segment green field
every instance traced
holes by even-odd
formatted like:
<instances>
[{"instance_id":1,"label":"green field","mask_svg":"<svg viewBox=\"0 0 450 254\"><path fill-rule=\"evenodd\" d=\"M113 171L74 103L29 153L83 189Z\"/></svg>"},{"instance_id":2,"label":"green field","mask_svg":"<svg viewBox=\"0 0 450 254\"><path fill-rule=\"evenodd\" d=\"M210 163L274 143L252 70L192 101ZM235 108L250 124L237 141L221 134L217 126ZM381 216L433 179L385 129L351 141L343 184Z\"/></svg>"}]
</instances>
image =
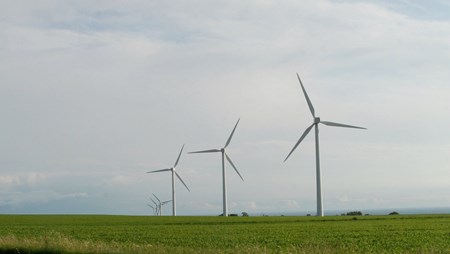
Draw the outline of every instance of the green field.
<instances>
[{"instance_id":1,"label":"green field","mask_svg":"<svg viewBox=\"0 0 450 254\"><path fill-rule=\"evenodd\" d=\"M351 217L347 216L329 217L196 217L154 217L132 216L68 215L0 215L0 253L450 253L450 215L392 216L365 216Z\"/></svg>"}]
</instances>

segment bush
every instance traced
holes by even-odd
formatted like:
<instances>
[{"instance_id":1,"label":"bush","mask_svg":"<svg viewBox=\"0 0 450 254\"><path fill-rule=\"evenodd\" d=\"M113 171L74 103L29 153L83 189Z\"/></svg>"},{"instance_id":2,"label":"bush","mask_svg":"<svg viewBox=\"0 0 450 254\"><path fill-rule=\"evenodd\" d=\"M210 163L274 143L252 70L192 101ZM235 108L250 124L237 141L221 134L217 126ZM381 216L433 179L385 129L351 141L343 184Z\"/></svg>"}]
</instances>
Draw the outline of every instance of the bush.
<instances>
[{"instance_id":1,"label":"bush","mask_svg":"<svg viewBox=\"0 0 450 254\"><path fill-rule=\"evenodd\" d=\"M394 211L390 213L388 214L390 215L399 215L399 213L395 211Z\"/></svg>"},{"instance_id":2,"label":"bush","mask_svg":"<svg viewBox=\"0 0 450 254\"><path fill-rule=\"evenodd\" d=\"M362 214L362 212L360 211L350 211L352 212L347 212L347 214L345 215L350 216L361 216Z\"/></svg>"}]
</instances>

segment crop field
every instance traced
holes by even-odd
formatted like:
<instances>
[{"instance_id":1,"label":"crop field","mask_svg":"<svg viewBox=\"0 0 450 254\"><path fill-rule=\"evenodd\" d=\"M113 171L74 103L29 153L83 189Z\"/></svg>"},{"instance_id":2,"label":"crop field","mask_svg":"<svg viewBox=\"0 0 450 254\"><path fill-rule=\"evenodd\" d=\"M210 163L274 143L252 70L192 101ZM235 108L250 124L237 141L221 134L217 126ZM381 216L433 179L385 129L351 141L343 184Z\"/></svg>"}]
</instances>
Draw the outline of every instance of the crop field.
<instances>
[{"instance_id":1,"label":"crop field","mask_svg":"<svg viewBox=\"0 0 450 254\"><path fill-rule=\"evenodd\" d=\"M304 217L163 217L129 216L79 215L0 215L0 253L450 253L450 215L384 216L368 216Z\"/></svg>"}]
</instances>

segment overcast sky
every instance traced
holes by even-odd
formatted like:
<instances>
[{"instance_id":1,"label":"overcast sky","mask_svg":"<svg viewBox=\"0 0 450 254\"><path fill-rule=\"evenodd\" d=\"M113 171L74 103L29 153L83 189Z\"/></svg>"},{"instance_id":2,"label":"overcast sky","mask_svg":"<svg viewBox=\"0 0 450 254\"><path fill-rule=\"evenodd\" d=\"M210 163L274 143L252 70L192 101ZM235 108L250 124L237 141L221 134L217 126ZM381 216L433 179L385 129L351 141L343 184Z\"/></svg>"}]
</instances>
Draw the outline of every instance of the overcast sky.
<instances>
[{"instance_id":1,"label":"overcast sky","mask_svg":"<svg viewBox=\"0 0 450 254\"><path fill-rule=\"evenodd\" d=\"M363 130L319 126L324 204L325 212L332 210L432 207L450 207L450 99L450 4L446 1L399 0L395 1L140 1L56 1L0 1L0 213L68 213L147 214L151 212L146 205L152 192L165 200L171 199L171 173L148 174L144 172L173 166L182 145L186 144L185 151L219 148L224 145L237 119L242 118L227 152L244 178L244 183L232 169L228 169L229 211L236 213L303 212L316 210L314 136L312 131L285 164L284 159L303 132L313 121L296 76L300 75L318 116L325 120L367 127ZM222 213L221 154L183 154L177 170L190 188L190 193L177 181L178 215L213 215ZM170 204L163 212L170 214Z\"/></svg>"}]
</instances>

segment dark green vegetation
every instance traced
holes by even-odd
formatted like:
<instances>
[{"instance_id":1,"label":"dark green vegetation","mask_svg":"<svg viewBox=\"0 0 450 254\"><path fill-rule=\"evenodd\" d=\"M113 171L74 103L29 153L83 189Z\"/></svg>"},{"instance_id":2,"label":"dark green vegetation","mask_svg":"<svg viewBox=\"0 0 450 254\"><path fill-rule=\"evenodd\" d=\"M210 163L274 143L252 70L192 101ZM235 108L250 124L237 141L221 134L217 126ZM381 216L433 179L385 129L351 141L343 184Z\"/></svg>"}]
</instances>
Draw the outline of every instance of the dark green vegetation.
<instances>
[{"instance_id":1,"label":"dark green vegetation","mask_svg":"<svg viewBox=\"0 0 450 254\"><path fill-rule=\"evenodd\" d=\"M318 218L312 217L174 217L104 216L38 215L34 216L24 215L0 215L0 253L450 253L450 215L394 216L363 216L351 217L343 216Z\"/></svg>"},{"instance_id":2,"label":"dark green vegetation","mask_svg":"<svg viewBox=\"0 0 450 254\"><path fill-rule=\"evenodd\" d=\"M353 212L348 212L344 215L351 216L359 216L363 215L361 211L351 211Z\"/></svg>"}]
</instances>

